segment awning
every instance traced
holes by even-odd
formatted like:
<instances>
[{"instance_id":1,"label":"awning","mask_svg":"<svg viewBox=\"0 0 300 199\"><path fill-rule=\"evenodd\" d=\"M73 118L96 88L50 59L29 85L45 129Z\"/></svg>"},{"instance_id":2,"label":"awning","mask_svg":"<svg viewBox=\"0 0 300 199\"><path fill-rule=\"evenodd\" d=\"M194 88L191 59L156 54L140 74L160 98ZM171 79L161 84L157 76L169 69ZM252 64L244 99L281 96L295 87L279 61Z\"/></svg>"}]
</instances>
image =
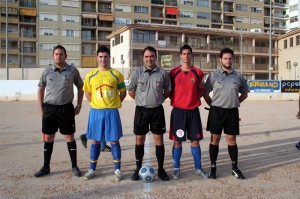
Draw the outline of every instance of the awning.
<instances>
[{"instance_id":1,"label":"awning","mask_svg":"<svg viewBox=\"0 0 300 199\"><path fill-rule=\"evenodd\" d=\"M36 16L36 9L30 9L20 8L19 11L20 15L29 16Z\"/></svg>"},{"instance_id":2,"label":"awning","mask_svg":"<svg viewBox=\"0 0 300 199\"><path fill-rule=\"evenodd\" d=\"M170 7L166 7L165 12L166 10L166 14L173 15L179 15L179 11L178 8Z\"/></svg>"},{"instance_id":3,"label":"awning","mask_svg":"<svg viewBox=\"0 0 300 199\"><path fill-rule=\"evenodd\" d=\"M97 18L97 15L87 14L82 14L82 17L85 18Z\"/></svg>"},{"instance_id":4,"label":"awning","mask_svg":"<svg viewBox=\"0 0 300 199\"><path fill-rule=\"evenodd\" d=\"M113 16L111 15L106 15L100 14L99 16L99 20L106 21L113 21Z\"/></svg>"}]
</instances>

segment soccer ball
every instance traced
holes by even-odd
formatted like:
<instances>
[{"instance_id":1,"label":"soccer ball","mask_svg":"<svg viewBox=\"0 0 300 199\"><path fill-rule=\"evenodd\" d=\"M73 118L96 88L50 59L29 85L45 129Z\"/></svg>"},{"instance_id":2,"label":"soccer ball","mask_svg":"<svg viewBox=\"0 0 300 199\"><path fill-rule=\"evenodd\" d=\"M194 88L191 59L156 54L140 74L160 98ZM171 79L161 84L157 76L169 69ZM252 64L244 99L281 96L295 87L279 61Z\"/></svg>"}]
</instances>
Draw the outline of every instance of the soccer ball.
<instances>
[{"instance_id":1,"label":"soccer ball","mask_svg":"<svg viewBox=\"0 0 300 199\"><path fill-rule=\"evenodd\" d=\"M142 181L147 183L153 181L155 176L155 172L153 168L149 166L143 166L139 171L139 176Z\"/></svg>"}]
</instances>

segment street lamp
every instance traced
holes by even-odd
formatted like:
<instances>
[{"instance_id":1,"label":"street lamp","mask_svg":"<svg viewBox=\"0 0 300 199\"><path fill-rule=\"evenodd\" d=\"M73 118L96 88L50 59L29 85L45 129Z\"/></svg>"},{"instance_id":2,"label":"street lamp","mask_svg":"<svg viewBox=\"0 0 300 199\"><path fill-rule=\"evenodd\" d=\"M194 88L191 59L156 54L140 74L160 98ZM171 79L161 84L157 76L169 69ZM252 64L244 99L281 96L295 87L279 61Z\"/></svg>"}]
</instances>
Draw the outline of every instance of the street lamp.
<instances>
[{"instance_id":1,"label":"street lamp","mask_svg":"<svg viewBox=\"0 0 300 199\"><path fill-rule=\"evenodd\" d=\"M121 61L122 67L122 73L124 77L124 69L123 65L125 64L125 60L122 59Z\"/></svg>"},{"instance_id":2,"label":"street lamp","mask_svg":"<svg viewBox=\"0 0 300 199\"><path fill-rule=\"evenodd\" d=\"M293 62L293 66L295 67L295 81L296 79L296 68L298 64L297 62Z\"/></svg>"}]
</instances>

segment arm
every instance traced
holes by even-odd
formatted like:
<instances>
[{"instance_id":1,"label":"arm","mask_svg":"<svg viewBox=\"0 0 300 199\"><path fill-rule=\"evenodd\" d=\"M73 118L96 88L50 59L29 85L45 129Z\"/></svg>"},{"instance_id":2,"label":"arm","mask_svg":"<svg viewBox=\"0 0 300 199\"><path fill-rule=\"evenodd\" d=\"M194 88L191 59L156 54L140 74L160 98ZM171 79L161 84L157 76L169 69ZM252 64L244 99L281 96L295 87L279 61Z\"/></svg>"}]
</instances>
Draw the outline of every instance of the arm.
<instances>
[{"instance_id":1,"label":"arm","mask_svg":"<svg viewBox=\"0 0 300 199\"><path fill-rule=\"evenodd\" d=\"M166 99L170 97L171 93L171 91L167 91L165 92L164 93L164 99Z\"/></svg>"},{"instance_id":2,"label":"arm","mask_svg":"<svg viewBox=\"0 0 300 199\"><path fill-rule=\"evenodd\" d=\"M299 105L298 103L299 109L298 114L296 116L299 120L300 118L300 94L299 97Z\"/></svg>"},{"instance_id":3,"label":"arm","mask_svg":"<svg viewBox=\"0 0 300 199\"><path fill-rule=\"evenodd\" d=\"M85 95L88 101L91 102L91 93L85 92Z\"/></svg>"},{"instance_id":4,"label":"arm","mask_svg":"<svg viewBox=\"0 0 300 199\"><path fill-rule=\"evenodd\" d=\"M131 98L135 99L135 91L133 90L129 90L128 93Z\"/></svg>"},{"instance_id":5,"label":"arm","mask_svg":"<svg viewBox=\"0 0 300 199\"><path fill-rule=\"evenodd\" d=\"M122 92L120 92L120 96L121 102L124 100L127 94L126 90Z\"/></svg>"},{"instance_id":6,"label":"arm","mask_svg":"<svg viewBox=\"0 0 300 199\"><path fill-rule=\"evenodd\" d=\"M212 100L210 96L209 97L209 92L207 92L205 91L203 96L206 102L209 106L211 106Z\"/></svg>"},{"instance_id":7,"label":"arm","mask_svg":"<svg viewBox=\"0 0 300 199\"><path fill-rule=\"evenodd\" d=\"M40 87L39 85L38 90L38 103L41 115L43 115L43 108L42 110L43 106L44 98L45 91L45 87Z\"/></svg>"},{"instance_id":8,"label":"arm","mask_svg":"<svg viewBox=\"0 0 300 199\"><path fill-rule=\"evenodd\" d=\"M83 97L84 91L83 93L82 87L77 87L77 106L75 108L75 115L78 115L80 112L82 104Z\"/></svg>"},{"instance_id":9,"label":"arm","mask_svg":"<svg viewBox=\"0 0 300 199\"><path fill-rule=\"evenodd\" d=\"M241 95L239 97L239 102L241 103L248 97L248 93L241 93Z\"/></svg>"}]
</instances>

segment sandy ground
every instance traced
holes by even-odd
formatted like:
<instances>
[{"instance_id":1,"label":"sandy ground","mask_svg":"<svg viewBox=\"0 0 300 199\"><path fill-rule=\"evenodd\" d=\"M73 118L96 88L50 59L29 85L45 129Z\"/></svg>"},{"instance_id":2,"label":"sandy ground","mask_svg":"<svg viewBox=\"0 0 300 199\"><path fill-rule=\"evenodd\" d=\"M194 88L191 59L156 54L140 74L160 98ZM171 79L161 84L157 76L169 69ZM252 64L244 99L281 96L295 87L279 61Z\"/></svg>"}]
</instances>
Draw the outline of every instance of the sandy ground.
<instances>
[{"instance_id":1,"label":"sandy ground","mask_svg":"<svg viewBox=\"0 0 300 199\"><path fill-rule=\"evenodd\" d=\"M239 166L246 176L246 180L239 180L231 175L231 166L225 139L221 140L218 162L218 179L214 180L210 179L205 180L193 174L193 160L190 152L189 143L184 144L181 162L181 179L164 182L157 178L151 183L135 182L129 179L135 167L134 154L135 137L132 132L134 101L125 101L120 111L123 127L124 135L121 139L122 155L122 170L125 176L124 181L118 182L113 181L113 165L111 153L101 153L97 169L97 176L93 179L85 182L83 177L78 178L73 176L70 170L71 166L66 144L61 134L57 133L51 164L51 174L41 178L36 178L32 175L42 166L43 158L43 143L41 139L41 120L37 107L37 102L16 102L0 102L1 111L0 116L1 133L0 148L0 198L148 198L221 198L225 199L238 198L252 199L257 198L300 198L300 151L295 148L295 143L300 140L300 129L299 122L295 116L298 108L297 101L245 101L240 109L241 123L241 134L238 138L239 154ZM78 164L84 174L88 170L89 154L89 146L87 150L80 144L79 135L85 132L89 108L88 102L84 102L82 112L76 117L77 129L76 137L78 149ZM201 141L202 153L202 162L204 169L208 171L210 165L208 150L210 133L204 131L205 139ZM172 165L171 151L172 143L165 133L165 146L166 150L165 167L171 177ZM149 133L149 153L145 155L146 161L157 169L154 147L151 133ZM200 108L203 126L206 127L207 112L202 104ZM167 125L168 127L171 109L168 101L164 105L166 115Z\"/></svg>"}]
</instances>

